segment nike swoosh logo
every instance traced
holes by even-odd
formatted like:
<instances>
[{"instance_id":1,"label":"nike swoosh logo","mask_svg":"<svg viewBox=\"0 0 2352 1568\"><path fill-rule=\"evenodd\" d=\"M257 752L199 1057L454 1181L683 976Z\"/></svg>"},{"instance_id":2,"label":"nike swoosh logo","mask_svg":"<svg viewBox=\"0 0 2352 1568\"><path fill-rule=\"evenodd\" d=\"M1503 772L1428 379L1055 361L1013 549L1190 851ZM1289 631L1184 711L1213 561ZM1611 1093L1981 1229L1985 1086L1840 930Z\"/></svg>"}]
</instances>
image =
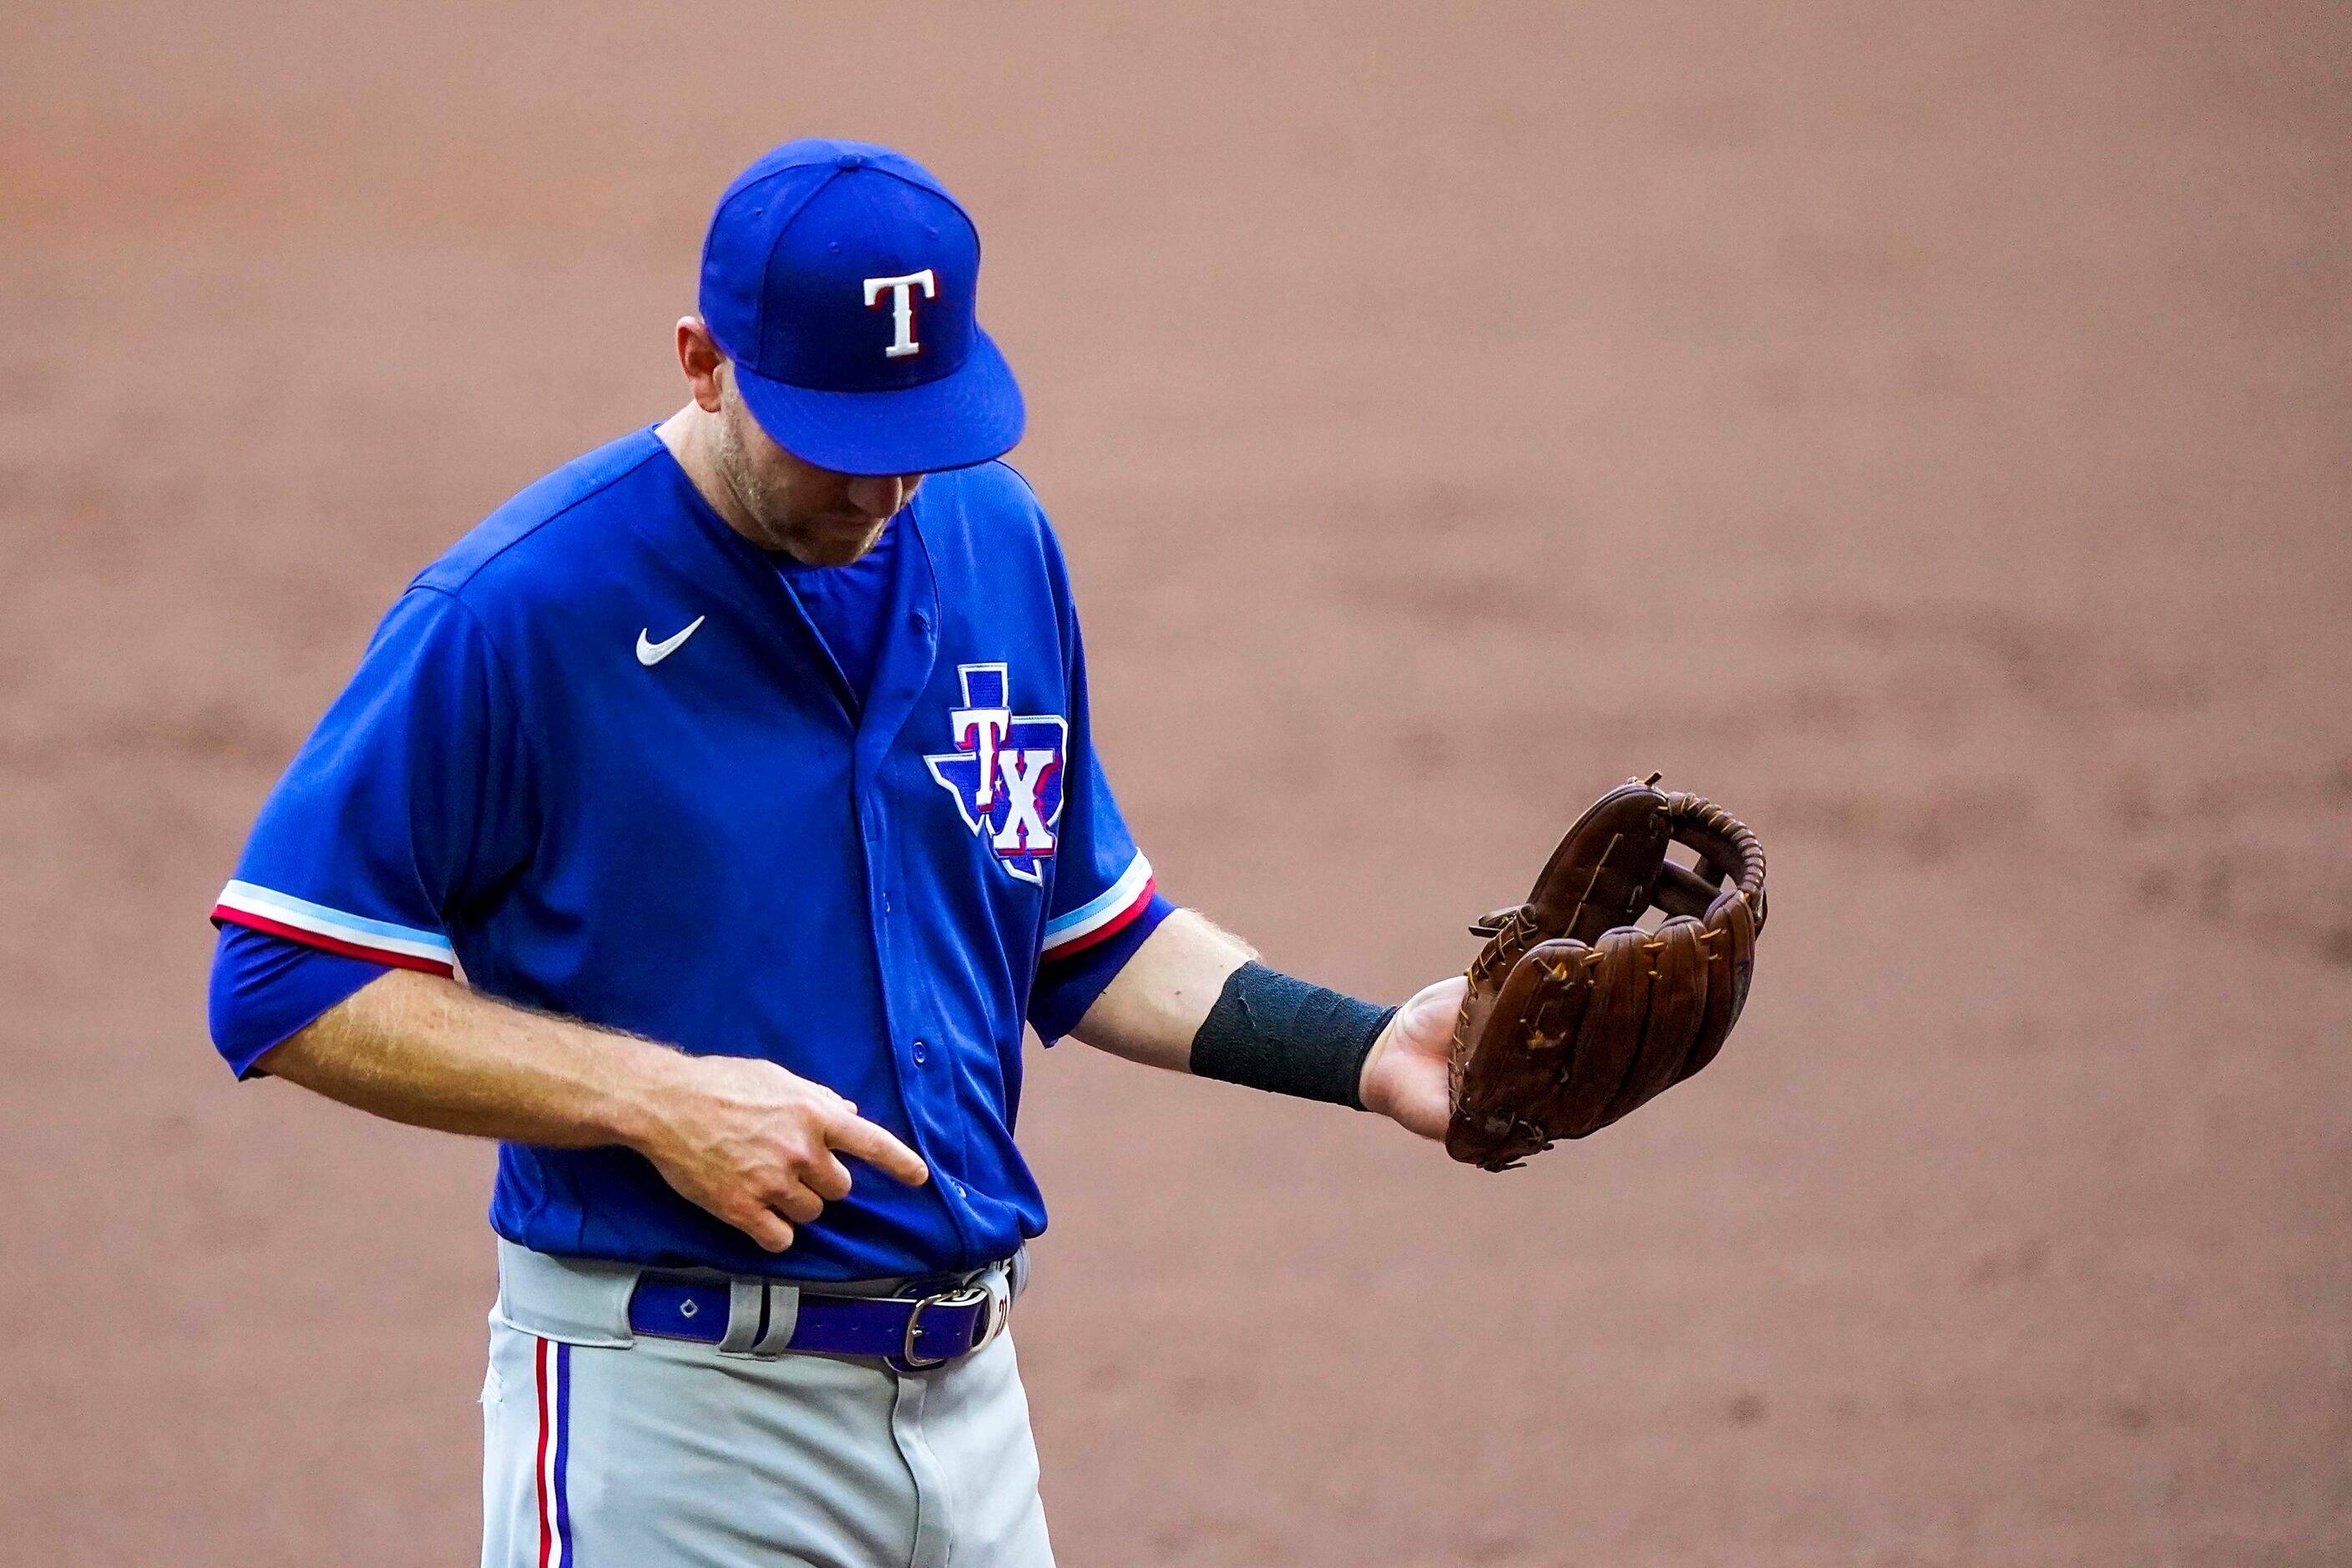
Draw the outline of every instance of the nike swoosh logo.
<instances>
[{"instance_id":1,"label":"nike swoosh logo","mask_svg":"<svg viewBox=\"0 0 2352 1568\"><path fill-rule=\"evenodd\" d=\"M636 642L636 658L642 666L650 668L659 663L686 641L703 624L707 616L698 616L693 622L671 637L656 644L649 639L649 627L641 631Z\"/></svg>"}]
</instances>

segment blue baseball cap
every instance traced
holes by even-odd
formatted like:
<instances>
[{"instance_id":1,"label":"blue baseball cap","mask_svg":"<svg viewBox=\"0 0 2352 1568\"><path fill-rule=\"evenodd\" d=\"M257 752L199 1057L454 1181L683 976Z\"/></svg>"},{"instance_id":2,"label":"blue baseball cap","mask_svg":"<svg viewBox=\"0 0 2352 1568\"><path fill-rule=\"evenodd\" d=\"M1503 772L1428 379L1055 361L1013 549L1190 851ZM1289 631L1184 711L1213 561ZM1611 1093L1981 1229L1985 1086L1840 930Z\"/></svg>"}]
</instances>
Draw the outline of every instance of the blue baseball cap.
<instances>
[{"instance_id":1,"label":"blue baseball cap","mask_svg":"<svg viewBox=\"0 0 2352 1568\"><path fill-rule=\"evenodd\" d=\"M825 470L859 475L905 475L969 467L998 457L1018 444L1026 423L1023 399L1008 363L975 319L980 243L971 218L928 171L895 151L870 143L807 138L775 147L739 175L719 202L704 246L698 302L707 329L734 364L742 397L763 431L791 453Z\"/></svg>"}]
</instances>

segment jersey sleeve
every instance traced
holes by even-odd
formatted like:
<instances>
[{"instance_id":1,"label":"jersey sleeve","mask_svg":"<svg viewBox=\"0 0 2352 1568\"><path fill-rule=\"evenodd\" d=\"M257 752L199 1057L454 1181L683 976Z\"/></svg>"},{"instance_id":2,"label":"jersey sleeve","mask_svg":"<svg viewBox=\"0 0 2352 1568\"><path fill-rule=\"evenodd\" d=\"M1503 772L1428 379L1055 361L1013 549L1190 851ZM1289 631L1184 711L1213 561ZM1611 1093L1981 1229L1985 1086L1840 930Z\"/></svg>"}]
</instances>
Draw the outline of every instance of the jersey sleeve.
<instances>
[{"instance_id":1,"label":"jersey sleeve","mask_svg":"<svg viewBox=\"0 0 2352 1568\"><path fill-rule=\"evenodd\" d=\"M472 903L509 879L529 858L537 824L527 752L511 689L480 623L462 603L438 589L413 588L389 611L350 683L328 710L264 805L236 870L212 910L215 923L239 925L350 958L446 974L457 960L448 932Z\"/></svg>"},{"instance_id":2,"label":"jersey sleeve","mask_svg":"<svg viewBox=\"0 0 2352 1568\"><path fill-rule=\"evenodd\" d=\"M375 961L352 958L226 920L220 926L209 985L209 1025L215 1047L240 1079L255 1075L257 1059L385 972L388 967Z\"/></svg>"},{"instance_id":3,"label":"jersey sleeve","mask_svg":"<svg viewBox=\"0 0 2352 1568\"><path fill-rule=\"evenodd\" d=\"M1032 1026L1049 1042L1069 1030L1171 907L1159 897L1151 863L1135 844L1092 743L1084 654L1074 616L1067 625L1069 707L1063 812L1057 829L1056 868L1040 942L1038 971L1027 1013Z\"/></svg>"},{"instance_id":4,"label":"jersey sleeve","mask_svg":"<svg viewBox=\"0 0 2352 1568\"><path fill-rule=\"evenodd\" d=\"M1034 980L1027 1016L1044 1042L1050 1046L1072 1030L1155 929L1176 907L1155 890L1137 916L1107 940L1085 948L1066 958L1042 963Z\"/></svg>"}]
</instances>

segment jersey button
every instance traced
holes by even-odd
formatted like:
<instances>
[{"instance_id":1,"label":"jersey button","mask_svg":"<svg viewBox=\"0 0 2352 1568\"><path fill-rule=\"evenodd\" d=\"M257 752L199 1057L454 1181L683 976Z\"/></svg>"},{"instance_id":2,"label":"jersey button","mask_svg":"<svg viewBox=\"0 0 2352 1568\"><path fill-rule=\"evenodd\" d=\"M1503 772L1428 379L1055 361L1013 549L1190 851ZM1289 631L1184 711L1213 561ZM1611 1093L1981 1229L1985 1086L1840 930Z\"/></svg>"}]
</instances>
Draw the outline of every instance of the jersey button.
<instances>
[{"instance_id":1,"label":"jersey button","mask_svg":"<svg viewBox=\"0 0 2352 1568\"><path fill-rule=\"evenodd\" d=\"M927 1064L929 1058L927 1046L924 1041L919 1039L914 1042L912 1055L914 1062L919 1066Z\"/></svg>"}]
</instances>

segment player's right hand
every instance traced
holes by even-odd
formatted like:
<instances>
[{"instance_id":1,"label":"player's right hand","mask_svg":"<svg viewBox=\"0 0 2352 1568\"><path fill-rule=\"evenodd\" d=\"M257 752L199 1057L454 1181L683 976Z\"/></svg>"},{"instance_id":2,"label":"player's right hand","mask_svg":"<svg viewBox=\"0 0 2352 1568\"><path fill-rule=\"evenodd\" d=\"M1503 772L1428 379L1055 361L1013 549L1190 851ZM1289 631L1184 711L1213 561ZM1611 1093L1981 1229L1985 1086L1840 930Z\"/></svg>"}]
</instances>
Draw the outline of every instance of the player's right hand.
<instances>
[{"instance_id":1,"label":"player's right hand","mask_svg":"<svg viewBox=\"0 0 2352 1568\"><path fill-rule=\"evenodd\" d=\"M650 1097L647 1131L631 1142L682 1195L749 1236L767 1251L781 1252L793 1245L795 1226L815 1221L826 1202L838 1201L852 1190L852 1174L839 1155L856 1156L903 1184L919 1186L929 1178L925 1161L887 1130L857 1115L856 1105L830 1089L763 1060L735 1057L674 1057Z\"/></svg>"}]
</instances>

